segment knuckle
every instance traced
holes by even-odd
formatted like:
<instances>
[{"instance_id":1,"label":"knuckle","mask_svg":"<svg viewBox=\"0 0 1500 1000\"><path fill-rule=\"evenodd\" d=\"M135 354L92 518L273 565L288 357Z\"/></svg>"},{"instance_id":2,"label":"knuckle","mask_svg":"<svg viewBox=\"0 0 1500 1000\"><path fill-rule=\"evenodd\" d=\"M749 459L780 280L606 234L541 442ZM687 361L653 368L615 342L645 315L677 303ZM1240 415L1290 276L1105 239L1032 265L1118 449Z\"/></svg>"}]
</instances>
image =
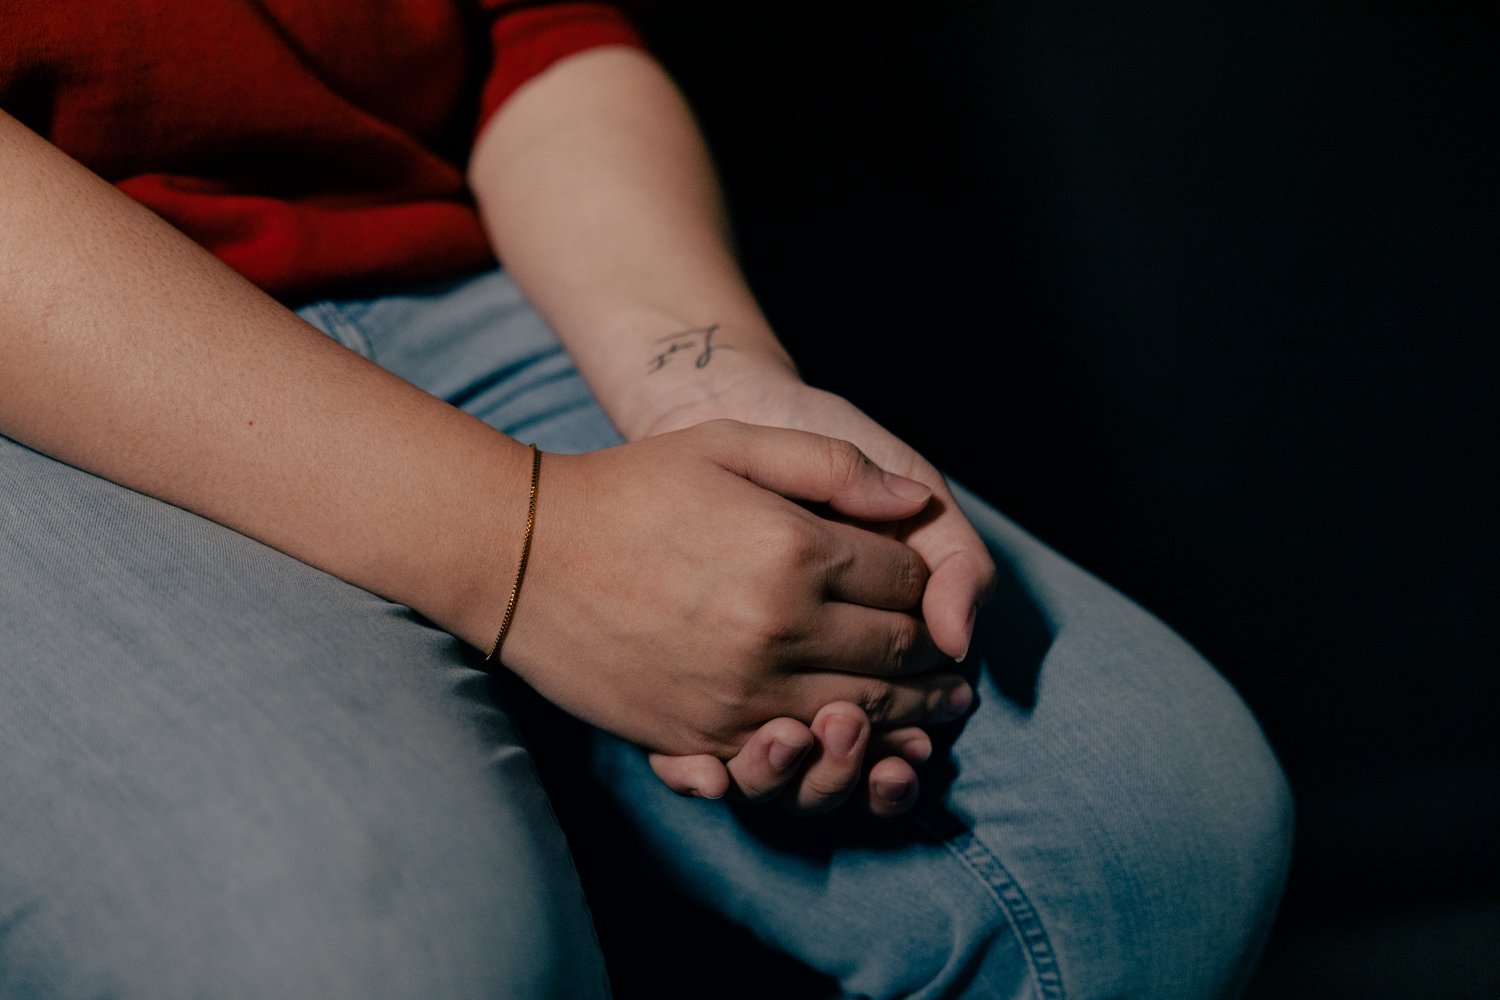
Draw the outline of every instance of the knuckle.
<instances>
[{"instance_id":1,"label":"knuckle","mask_svg":"<svg viewBox=\"0 0 1500 1000\"><path fill-rule=\"evenodd\" d=\"M805 627L782 594L770 591L740 600L733 611L733 628L738 633L751 661L765 666L768 655L774 660L780 657L778 651L797 644L804 638ZM740 677L741 684L736 693L741 697L749 695L750 678Z\"/></svg>"},{"instance_id":2,"label":"knuckle","mask_svg":"<svg viewBox=\"0 0 1500 1000\"><path fill-rule=\"evenodd\" d=\"M913 605L919 602L924 592L929 575L927 568L920 558L913 552L908 552L904 556L897 568L896 582L907 602Z\"/></svg>"},{"instance_id":3,"label":"knuckle","mask_svg":"<svg viewBox=\"0 0 1500 1000\"><path fill-rule=\"evenodd\" d=\"M893 624L886 636L886 662L891 672L899 672L908 662L917 643L918 629L915 619L902 617Z\"/></svg>"},{"instance_id":4,"label":"knuckle","mask_svg":"<svg viewBox=\"0 0 1500 1000\"><path fill-rule=\"evenodd\" d=\"M801 568L820 559L821 545L819 534L808 520L795 516L777 517L765 526L760 541L760 550L773 574L783 575L788 567Z\"/></svg>"},{"instance_id":5,"label":"knuckle","mask_svg":"<svg viewBox=\"0 0 1500 1000\"><path fill-rule=\"evenodd\" d=\"M896 693L894 688L887 684L868 684L858 697L857 703L874 724L889 719L894 713L896 705Z\"/></svg>"},{"instance_id":6,"label":"knuckle","mask_svg":"<svg viewBox=\"0 0 1500 1000\"><path fill-rule=\"evenodd\" d=\"M832 482L837 490L843 491L856 486L868 464L868 460L856 445L848 441L829 437L827 444L829 468Z\"/></svg>"}]
</instances>

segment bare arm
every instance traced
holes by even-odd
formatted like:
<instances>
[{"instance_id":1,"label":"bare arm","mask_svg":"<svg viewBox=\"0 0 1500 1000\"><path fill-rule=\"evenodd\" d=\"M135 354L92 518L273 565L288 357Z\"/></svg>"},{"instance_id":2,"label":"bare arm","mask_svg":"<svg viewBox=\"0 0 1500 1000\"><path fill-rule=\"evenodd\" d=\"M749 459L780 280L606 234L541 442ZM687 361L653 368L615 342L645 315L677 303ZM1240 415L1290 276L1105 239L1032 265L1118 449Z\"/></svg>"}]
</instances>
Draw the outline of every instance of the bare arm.
<instances>
[{"instance_id":1,"label":"bare arm","mask_svg":"<svg viewBox=\"0 0 1500 1000\"><path fill-rule=\"evenodd\" d=\"M566 343L605 409L625 436L633 440L716 417L809 430L854 442L885 467L928 484L935 498L922 520L908 523L900 537L920 553L933 575L921 609L938 649L958 659L966 652L977 607L991 587L993 565L935 468L848 403L805 385L754 298L736 261L716 173L689 106L666 73L649 55L631 49L605 47L569 57L523 87L482 132L468 172L493 243L512 274ZM926 746L922 734L901 730L888 744L872 743L874 754L903 752L903 746ZM887 759L871 777L915 788L910 769ZM658 760L658 773L676 788L686 765Z\"/></svg>"},{"instance_id":2,"label":"bare arm","mask_svg":"<svg viewBox=\"0 0 1500 1000\"><path fill-rule=\"evenodd\" d=\"M408 605L479 649L491 642L518 558L530 478L529 452L522 445L333 343L153 215L10 118L0 115L0 339L0 432L74 465L213 519L376 593ZM921 571L894 542L885 548L813 518L789 497L830 502L856 517L905 517L925 502L891 492L877 469L814 439L723 427L585 456L552 456L527 586L507 648L507 663L564 708L629 739L664 751L733 753L767 720L783 714L810 720L821 707L841 699L879 703L896 722L940 717L951 682L854 678L853 667L901 674L907 657L881 636L914 628L905 615L875 611L855 629L820 619L841 587L887 589L880 601L897 608ZM668 531L653 545L642 526L661 525L685 502L732 513L739 530L690 544ZM714 615L758 607L754 630L686 627L704 597L703 574L725 581L724 565L762 568L726 578L735 588L708 606ZM672 583L646 607L635 594L579 596L581 585L620 578L620 566ZM632 660L599 638L626 633L646 639ZM767 558L768 536L818 559ZM658 636L676 636L693 646L665 652ZM869 669L871 644L895 653ZM795 633L806 637L802 648L773 640ZM849 563L872 567L868 585ZM702 664L733 664L701 677ZM814 650L824 669L804 669Z\"/></svg>"},{"instance_id":3,"label":"bare arm","mask_svg":"<svg viewBox=\"0 0 1500 1000\"><path fill-rule=\"evenodd\" d=\"M627 438L641 438L666 409L707 398L746 375L796 381L795 368L747 286L735 258L716 174L690 110L672 81L650 56L628 48L604 47L572 56L521 89L480 135L469 175L494 245L507 267L567 345L606 411ZM705 330L714 329L705 357Z\"/></svg>"},{"instance_id":4,"label":"bare arm","mask_svg":"<svg viewBox=\"0 0 1500 1000\"><path fill-rule=\"evenodd\" d=\"M508 587L502 568L518 559L530 463L525 447L335 344L172 228L7 116L0 113L0 172L5 178L0 224L0 432L79 467L214 519L381 595L416 608L442 627L480 648L492 636Z\"/></svg>"},{"instance_id":5,"label":"bare arm","mask_svg":"<svg viewBox=\"0 0 1500 1000\"><path fill-rule=\"evenodd\" d=\"M569 57L522 88L482 132L469 173L494 245L530 298L554 325L617 427L630 439L718 416L809 430L852 441L884 467L929 484L938 501L904 537L921 552L934 578L922 608L939 649L961 659L968 647L976 608L992 587L993 564L935 468L848 403L805 385L757 304L735 259L716 173L690 108L668 75L647 53L606 46Z\"/></svg>"}]
</instances>

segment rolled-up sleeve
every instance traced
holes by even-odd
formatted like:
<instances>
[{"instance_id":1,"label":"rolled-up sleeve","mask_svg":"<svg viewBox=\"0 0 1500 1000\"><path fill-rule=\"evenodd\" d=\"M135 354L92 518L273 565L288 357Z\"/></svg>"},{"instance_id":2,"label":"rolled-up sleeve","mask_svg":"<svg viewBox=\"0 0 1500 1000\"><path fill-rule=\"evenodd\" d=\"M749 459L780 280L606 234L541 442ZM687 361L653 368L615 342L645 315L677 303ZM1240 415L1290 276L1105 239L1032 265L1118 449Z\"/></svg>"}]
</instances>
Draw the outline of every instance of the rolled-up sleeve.
<instances>
[{"instance_id":1,"label":"rolled-up sleeve","mask_svg":"<svg viewBox=\"0 0 1500 1000\"><path fill-rule=\"evenodd\" d=\"M526 82L562 58L587 49L607 45L624 45L644 50L647 46L625 4L586 2L537 2L533 0L479 0L478 6L488 32L490 62L483 86L476 130L481 129L497 109Z\"/></svg>"}]
</instances>

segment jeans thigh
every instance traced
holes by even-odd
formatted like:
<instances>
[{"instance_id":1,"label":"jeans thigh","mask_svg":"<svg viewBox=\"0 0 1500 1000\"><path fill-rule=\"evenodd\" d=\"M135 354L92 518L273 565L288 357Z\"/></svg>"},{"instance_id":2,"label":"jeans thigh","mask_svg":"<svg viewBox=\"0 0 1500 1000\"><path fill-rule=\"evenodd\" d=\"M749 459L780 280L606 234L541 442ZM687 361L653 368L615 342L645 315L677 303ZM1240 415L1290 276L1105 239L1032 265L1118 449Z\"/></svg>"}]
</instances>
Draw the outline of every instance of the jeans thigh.
<instances>
[{"instance_id":1,"label":"jeans thigh","mask_svg":"<svg viewBox=\"0 0 1500 1000\"><path fill-rule=\"evenodd\" d=\"M583 766L593 774L582 801L570 801L581 851L651 868L684 895L836 982L848 997L1083 998L1136 997L1166 1000L1236 996L1248 979L1279 903L1289 856L1292 805L1281 769L1245 704L1201 656L1156 618L1024 532L960 486L956 492L1002 568L996 594L983 613L967 663L979 697L968 718L934 733L939 752L920 769L924 792L918 808L896 820L877 820L848 805L830 816L794 819L771 807L678 798L660 787L638 749L596 733Z\"/></svg>"},{"instance_id":2,"label":"jeans thigh","mask_svg":"<svg viewBox=\"0 0 1500 1000\"><path fill-rule=\"evenodd\" d=\"M0 996L346 997L606 995L603 967L571 857L530 758L489 681L459 642L397 606L202 518L80 471L0 436Z\"/></svg>"},{"instance_id":3,"label":"jeans thigh","mask_svg":"<svg viewBox=\"0 0 1500 1000\"><path fill-rule=\"evenodd\" d=\"M465 278L403 290L377 299L312 303L299 311L303 318L389 371L512 436L554 453L580 453L620 444L623 439L602 410L564 347L503 270L489 270Z\"/></svg>"},{"instance_id":4,"label":"jeans thigh","mask_svg":"<svg viewBox=\"0 0 1500 1000\"><path fill-rule=\"evenodd\" d=\"M640 750L597 731L577 728L541 703L525 713L553 738L541 751L576 843L608 865L645 872L839 983L847 995L877 997L1151 997L1160 1000L1232 996L1247 978L1279 899L1288 853L1291 805L1281 770L1247 708L1209 663L1158 619L1035 539L960 485L959 499L1001 567L998 591L982 615L968 662L980 698L970 716L937 736L940 752L923 768L924 802L898 821L877 821L850 808L818 819L791 819L773 808L678 798L657 782ZM509 433L553 451L581 452L620 441L555 337L502 272L378 301L320 307L311 318L404 377Z\"/></svg>"}]
</instances>

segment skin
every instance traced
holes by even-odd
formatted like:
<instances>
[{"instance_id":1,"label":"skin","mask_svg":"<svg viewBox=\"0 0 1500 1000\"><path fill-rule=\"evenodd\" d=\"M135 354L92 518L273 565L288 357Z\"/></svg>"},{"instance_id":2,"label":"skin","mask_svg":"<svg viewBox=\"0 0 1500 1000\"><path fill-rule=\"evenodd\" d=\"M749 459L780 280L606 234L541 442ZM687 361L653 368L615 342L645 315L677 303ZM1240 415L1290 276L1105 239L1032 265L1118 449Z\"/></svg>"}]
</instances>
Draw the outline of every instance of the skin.
<instances>
[{"instance_id":1,"label":"skin","mask_svg":"<svg viewBox=\"0 0 1500 1000\"><path fill-rule=\"evenodd\" d=\"M933 669L966 650L975 608L987 591L986 558L934 470L850 407L803 386L735 268L711 167L683 101L656 64L636 52L600 48L560 62L511 99L482 134L469 174L498 252L565 341L629 444L586 456L547 456L531 559L503 661L564 709L650 748L658 775L678 792L778 801L793 812L821 813L853 797L882 816L909 808L929 743L922 728L962 713L972 693L956 674ZM518 552L531 468L525 447L333 343L164 223L6 116L0 114L0 162L8 187L0 206L0 432L69 463L203 515L415 610L480 650L490 646ZM661 355L675 334L717 324L710 363L688 363L702 348ZM667 582L654 594L615 588L625 567L637 579ZM899 475L869 460L872 446Z\"/></svg>"},{"instance_id":2,"label":"skin","mask_svg":"<svg viewBox=\"0 0 1500 1000\"><path fill-rule=\"evenodd\" d=\"M853 442L884 467L927 485L933 496L920 515L883 530L915 551L929 572L919 610L937 652L957 660L966 655L976 612L993 587L994 565L936 468L845 400L806 385L760 309L739 267L714 166L687 103L665 72L648 55L626 48L598 48L567 58L523 87L480 134L468 174L491 237L509 270L573 353L604 408L628 439L641 440L717 418L812 431ZM809 727L786 723L764 730L728 767L711 757L652 757L658 776L679 791L715 795L731 789L758 800L781 788L783 803L798 812L822 812L853 794L856 777L865 778L858 798L876 814L895 815L915 801L918 764L932 751L921 730L871 726L857 703L830 705ZM868 749L875 764L863 772L829 747L825 726L843 718L856 728L856 757ZM800 765L774 769L770 747L774 740L807 756Z\"/></svg>"}]
</instances>

